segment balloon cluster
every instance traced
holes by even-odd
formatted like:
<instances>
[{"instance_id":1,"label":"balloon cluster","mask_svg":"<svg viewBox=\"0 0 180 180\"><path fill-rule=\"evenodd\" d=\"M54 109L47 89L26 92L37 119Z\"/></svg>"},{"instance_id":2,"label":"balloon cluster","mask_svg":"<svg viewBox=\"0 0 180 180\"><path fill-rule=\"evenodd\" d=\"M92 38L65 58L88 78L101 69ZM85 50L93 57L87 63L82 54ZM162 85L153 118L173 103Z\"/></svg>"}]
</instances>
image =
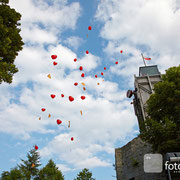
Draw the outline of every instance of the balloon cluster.
<instances>
[{"instance_id":1,"label":"balloon cluster","mask_svg":"<svg viewBox=\"0 0 180 180\"><path fill-rule=\"evenodd\" d=\"M53 59L53 64L54 66L58 65L57 61L56 63L57 55L51 55L52 61ZM74 101L74 97L70 95L69 94L68 98L70 102L73 102ZM57 120L57 125L59 125L63 123L62 120L58 119ZM86 90L85 85L85 83L84 82L80 83L83 85L83 89L84 91ZM51 94L50 96L53 100L56 96L55 94ZM87 99L86 98L86 96L82 95L80 98L83 100ZM79 70L82 71L84 70L83 66L81 66L80 65ZM81 74L82 79L83 78L85 77L85 73L83 72ZM51 74L49 74L46 76L50 79L52 79ZM74 86L78 86L79 85L77 81L76 83L75 81ZM88 28L89 31L93 29L92 28L90 25ZM47 110L44 108L42 108L41 111L44 112ZM63 98L66 96L63 94L61 94L61 97ZM70 128L70 121L67 122L69 122L68 124L68 128ZM77 62L77 58L74 58L74 62ZM101 76L104 76L104 72L101 72ZM74 137L71 137L71 141L74 141ZM86 54L89 54L89 52L90 51L86 50ZM98 76L99 75L95 74L95 78L98 78ZM80 110L80 113L82 117L83 112L82 114L82 110ZM35 147L36 151L38 148L38 147L36 144ZM49 114L48 117L49 119L51 116L51 114ZM118 61L116 61L115 64L118 65ZM106 66L105 68L104 66L104 70L107 70ZM120 53L123 53L123 50L121 50ZM98 85L100 85L99 81L97 84ZM41 120L41 117L39 117L39 120ZM88 38L88 35L87 36Z\"/></svg>"}]
</instances>

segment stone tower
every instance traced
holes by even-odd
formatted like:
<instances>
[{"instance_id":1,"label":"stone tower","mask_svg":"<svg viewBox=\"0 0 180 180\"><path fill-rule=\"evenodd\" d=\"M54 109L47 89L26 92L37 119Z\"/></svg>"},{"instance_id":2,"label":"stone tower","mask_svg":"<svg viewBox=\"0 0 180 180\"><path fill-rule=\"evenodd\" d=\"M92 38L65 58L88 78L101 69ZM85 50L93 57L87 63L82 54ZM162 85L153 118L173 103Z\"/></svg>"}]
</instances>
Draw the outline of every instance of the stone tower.
<instances>
[{"instance_id":1,"label":"stone tower","mask_svg":"<svg viewBox=\"0 0 180 180\"><path fill-rule=\"evenodd\" d=\"M136 137L121 148L115 148L115 164L117 180L176 180L180 180L180 170L175 169L176 171L172 170L177 164L180 168L180 152L169 152L165 155L155 154L152 152L152 148L151 144L145 143L140 137ZM139 126L140 134L143 128L145 128L144 123L147 118L147 101L152 93L154 88L154 84L162 80L161 75L156 65L150 66L146 66L145 62L144 62L145 66L139 68L139 76L134 75L134 90L127 90L127 97L130 98L133 96L133 101L132 103L134 107L135 114L137 117ZM163 163L157 166L161 170L153 171L149 170L155 168L158 163ZM161 160L158 160L158 156L162 156ZM166 166L171 166L171 168L166 168ZM147 171L146 167L151 167ZM154 160L153 164L151 160ZM150 59L149 57L145 59ZM142 56L144 60L143 54Z\"/></svg>"},{"instance_id":2,"label":"stone tower","mask_svg":"<svg viewBox=\"0 0 180 180\"><path fill-rule=\"evenodd\" d=\"M117 180L165 180L166 178L165 174L159 173L161 174L157 174L145 173L143 167L143 163L144 155L148 153L151 153L151 145L144 142L138 137L136 137L123 147L115 149L115 160ZM146 65L142 67L139 67L139 76L134 75L134 90L128 90L127 93L127 97L130 98L133 96L133 104L136 117L137 116L140 131L141 133L142 127L142 126L147 116L146 110L147 106L147 104L146 103L153 91L154 84L160 81L161 81L161 75L156 65L150 66L146 66Z\"/></svg>"},{"instance_id":3,"label":"stone tower","mask_svg":"<svg viewBox=\"0 0 180 180\"><path fill-rule=\"evenodd\" d=\"M135 89L134 91L130 90L127 91L127 97L130 98L134 95L133 102L135 114L137 116L138 120L139 128L141 133L142 126L147 116L146 110L147 106L147 104L146 103L150 96L153 92L154 84L160 81L161 81L161 75L157 67L157 65L152 65L154 66L147 66L139 67L139 76L134 75L134 85Z\"/></svg>"}]
</instances>

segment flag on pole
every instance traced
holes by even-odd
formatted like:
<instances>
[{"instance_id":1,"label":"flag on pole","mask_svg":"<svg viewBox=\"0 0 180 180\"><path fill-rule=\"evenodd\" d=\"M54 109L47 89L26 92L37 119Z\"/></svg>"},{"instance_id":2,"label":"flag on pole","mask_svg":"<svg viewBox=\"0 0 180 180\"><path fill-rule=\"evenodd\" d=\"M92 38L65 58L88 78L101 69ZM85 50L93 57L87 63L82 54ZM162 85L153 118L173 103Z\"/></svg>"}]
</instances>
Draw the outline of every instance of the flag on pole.
<instances>
[{"instance_id":1,"label":"flag on pole","mask_svg":"<svg viewBox=\"0 0 180 180\"><path fill-rule=\"evenodd\" d=\"M151 60L151 58L143 58L146 60Z\"/></svg>"}]
</instances>

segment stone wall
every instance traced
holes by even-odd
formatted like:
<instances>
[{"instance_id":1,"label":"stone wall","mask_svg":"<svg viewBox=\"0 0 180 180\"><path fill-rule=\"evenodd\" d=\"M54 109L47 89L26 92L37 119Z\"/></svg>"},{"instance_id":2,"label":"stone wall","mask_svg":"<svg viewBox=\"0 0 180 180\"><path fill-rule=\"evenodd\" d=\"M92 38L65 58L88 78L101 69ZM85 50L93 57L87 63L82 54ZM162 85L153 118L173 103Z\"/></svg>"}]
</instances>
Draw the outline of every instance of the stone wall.
<instances>
[{"instance_id":1,"label":"stone wall","mask_svg":"<svg viewBox=\"0 0 180 180\"><path fill-rule=\"evenodd\" d=\"M150 153L151 153L151 145L149 144L144 143L139 137L134 138L134 139L124 146L120 148L116 148L115 151L115 158L116 172L117 180L166 180L166 177L165 172L161 173L145 173L144 170L143 165L144 155Z\"/></svg>"}]
</instances>

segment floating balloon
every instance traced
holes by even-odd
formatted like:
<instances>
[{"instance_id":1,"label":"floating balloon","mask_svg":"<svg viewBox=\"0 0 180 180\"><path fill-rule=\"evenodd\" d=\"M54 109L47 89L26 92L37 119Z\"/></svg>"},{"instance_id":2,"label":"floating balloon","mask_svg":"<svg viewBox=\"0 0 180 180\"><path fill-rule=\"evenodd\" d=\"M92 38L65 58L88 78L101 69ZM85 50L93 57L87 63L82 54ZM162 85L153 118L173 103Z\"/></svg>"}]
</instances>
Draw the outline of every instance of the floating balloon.
<instances>
[{"instance_id":1,"label":"floating balloon","mask_svg":"<svg viewBox=\"0 0 180 180\"><path fill-rule=\"evenodd\" d=\"M81 65L79 69L81 72L83 69L83 67Z\"/></svg>"},{"instance_id":2,"label":"floating balloon","mask_svg":"<svg viewBox=\"0 0 180 180\"><path fill-rule=\"evenodd\" d=\"M36 144L35 146L35 150L38 150L38 146Z\"/></svg>"},{"instance_id":3,"label":"floating balloon","mask_svg":"<svg viewBox=\"0 0 180 180\"><path fill-rule=\"evenodd\" d=\"M58 125L62 123L62 121L58 119L57 118L57 123Z\"/></svg>"},{"instance_id":4,"label":"floating balloon","mask_svg":"<svg viewBox=\"0 0 180 180\"><path fill-rule=\"evenodd\" d=\"M84 86L83 88L84 92L86 89Z\"/></svg>"},{"instance_id":5,"label":"floating balloon","mask_svg":"<svg viewBox=\"0 0 180 180\"><path fill-rule=\"evenodd\" d=\"M84 86L85 86L85 83L84 82L80 83Z\"/></svg>"},{"instance_id":6,"label":"floating balloon","mask_svg":"<svg viewBox=\"0 0 180 180\"><path fill-rule=\"evenodd\" d=\"M79 84L77 82L73 84L76 86Z\"/></svg>"},{"instance_id":7,"label":"floating balloon","mask_svg":"<svg viewBox=\"0 0 180 180\"><path fill-rule=\"evenodd\" d=\"M82 72L81 77L84 77L86 75L83 73Z\"/></svg>"},{"instance_id":8,"label":"floating balloon","mask_svg":"<svg viewBox=\"0 0 180 180\"><path fill-rule=\"evenodd\" d=\"M55 95L53 94L51 94L51 98L54 99L55 97Z\"/></svg>"},{"instance_id":9,"label":"floating balloon","mask_svg":"<svg viewBox=\"0 0 180 180\"><path fill-rule=\"evenodd\" d=\"M95 75L95 78L97 78L97 75Z\"/></svg>"},{"instance_id":10,"label":"floating balloon","mask_svg":"<svg viewBox=\"0 0 180 180\"><path fill-rule=\"evenodd\" d=\"M115 64L118 64L118 61L116 61Z\"/></svg>"},{"instance_id":11,"label":"floating balloon","mask_svg":"<svg viewBox=\"0 0 180 180\"><path fill-rule=\"evenodd\" d=\"M104 70L106 70L106 67L104 67Z\"/></svg>"},{"instance_id":12,"label":"floating balloon","mask_svg":"<svg viewBox=\"0 0 180 180\"><path fill-rule=\"evenodd\" d=\"M49 74L46 76L50 79L51 79L51 75Z\"/></svg>"},{"instance_id":13,"label":"floating balloon","mask_svg":"<svg viewBox=\"0 0 180 180\"><path fill-rule=\"evenodd\" d=\"M64 96L64 94L61 94L62 99Z\"/></svg>"},{"instance_id":14,"label":"floating balloon","mask_svg":"<svg viewBox=\"0 0 180 180\"><path fill-rule=\"evenodd\" d=\"M81 96L81 98L83 101L86 97L85 96Z\"/></svg>"},{"instance_id":15,"label":"floating balloon","mask_svg":"<svg viewBox=\"0 0 180 180\"><path fill-rule=\"evenodd\" d=\"M74 61L75 62L78 60L75 58Z\"/></svg>"},{"instance_id":16,"label":"floating balloon","mask_svg":"<svg viewBox=\"0 0 180 180\"><path fill-rule=\"evenodd\" d=\"M68 128L70 128L70 121L68 121Z\"/></svg>"},{"instance_id":17,"label":"floating balloon","mask_svg":"<svg viewBox=\"0 0 180 180\"><path fill-rule=\"evenodd\" d=\"M51 116L51 114L49 114L48 117L49 119Z\"/></svg>"},{"instance_id":18,"label":"floating balloon","mask_svg":"<svg viewBox=\"0 0 180 180\"><path fill-rule=\"evenodd\" d=\"M80 113L82 117L82 110L80 110Z\"/></svg>"},{"instance_id":19,"label":"floating balloon","mask_svg":"<svg viewBox=\"0 0 180 180\"><path fill-rule=\"evenodd\" d=\"M53 64L54 66L57 65L57 62L54 61Z\"/></svg>"},{"instance_id":20,"label":"floating balloon","mask_svg":"<svg viewBox=\"0 0 180 180\"><path fill-rule=\"evenodd\" d=\"M90 25L88 28L88 30L91 30L92 29Z\"/></svg>"},{"instance_id":21,"label":"floating balloon","mask_svg":"<svg viewBox=\"0 0 180 180\"><path fill-rule=\"evenodd\" d=\"M69 96L69 101L72 101L70 102L74 101L74 98L72 96Z\"/></svg>"},{"instance_id":22,"label":"floating balloon","mask_svg":"<svg viewBox=\"0 0 180 180\"><path fill-rule=\"evenodd\" d=\"M52 55L51 57L52 59L56 59L57 57L57 55Z\"/></svg>"},{"instance_id":23,"label":"floating balloon","mask_svg":"<svg viewBox=\"0 0 180 180\"><path fill-rule=\"evenodd\" d=\"M73 139L75 138L71 137L71 141L75 140Z\"/></svg>"},{"instance_id":24,"label":"floating balloon","mask_svg":"<svg viewBox=\"0 0 180 180\"><path fill-rule=\"evenodd\" d=\"M101 72L102 77L103 76L103 72Z\"/></svg>"},{"instance_id":25,"label":"floating balloon","mask_svg":"<svg viewBox=\"0 0 180 180\"><path fill-rule=\"evenodd\" d=\"M44 112L46 109L44 108L40 109Z\"/></svg>"},{"instance_id":26,"label":"floating balloon","mask_svg":"<svg viewBox=\"0 0 180 180\"><path fill-rule=\"evenodd\" d=\"M89 51L87 49L86 54L89 54Z\"/></svg>"},{"instance_id":27,"label":"floating balloon","mask_svg":"<svg viewBox=\"0 0 180 180\"><path fill-rule=\"evenodd\" d=\"M123 50L121 50L120 53L123 53Z\"/></svg>"}]
</instances>

